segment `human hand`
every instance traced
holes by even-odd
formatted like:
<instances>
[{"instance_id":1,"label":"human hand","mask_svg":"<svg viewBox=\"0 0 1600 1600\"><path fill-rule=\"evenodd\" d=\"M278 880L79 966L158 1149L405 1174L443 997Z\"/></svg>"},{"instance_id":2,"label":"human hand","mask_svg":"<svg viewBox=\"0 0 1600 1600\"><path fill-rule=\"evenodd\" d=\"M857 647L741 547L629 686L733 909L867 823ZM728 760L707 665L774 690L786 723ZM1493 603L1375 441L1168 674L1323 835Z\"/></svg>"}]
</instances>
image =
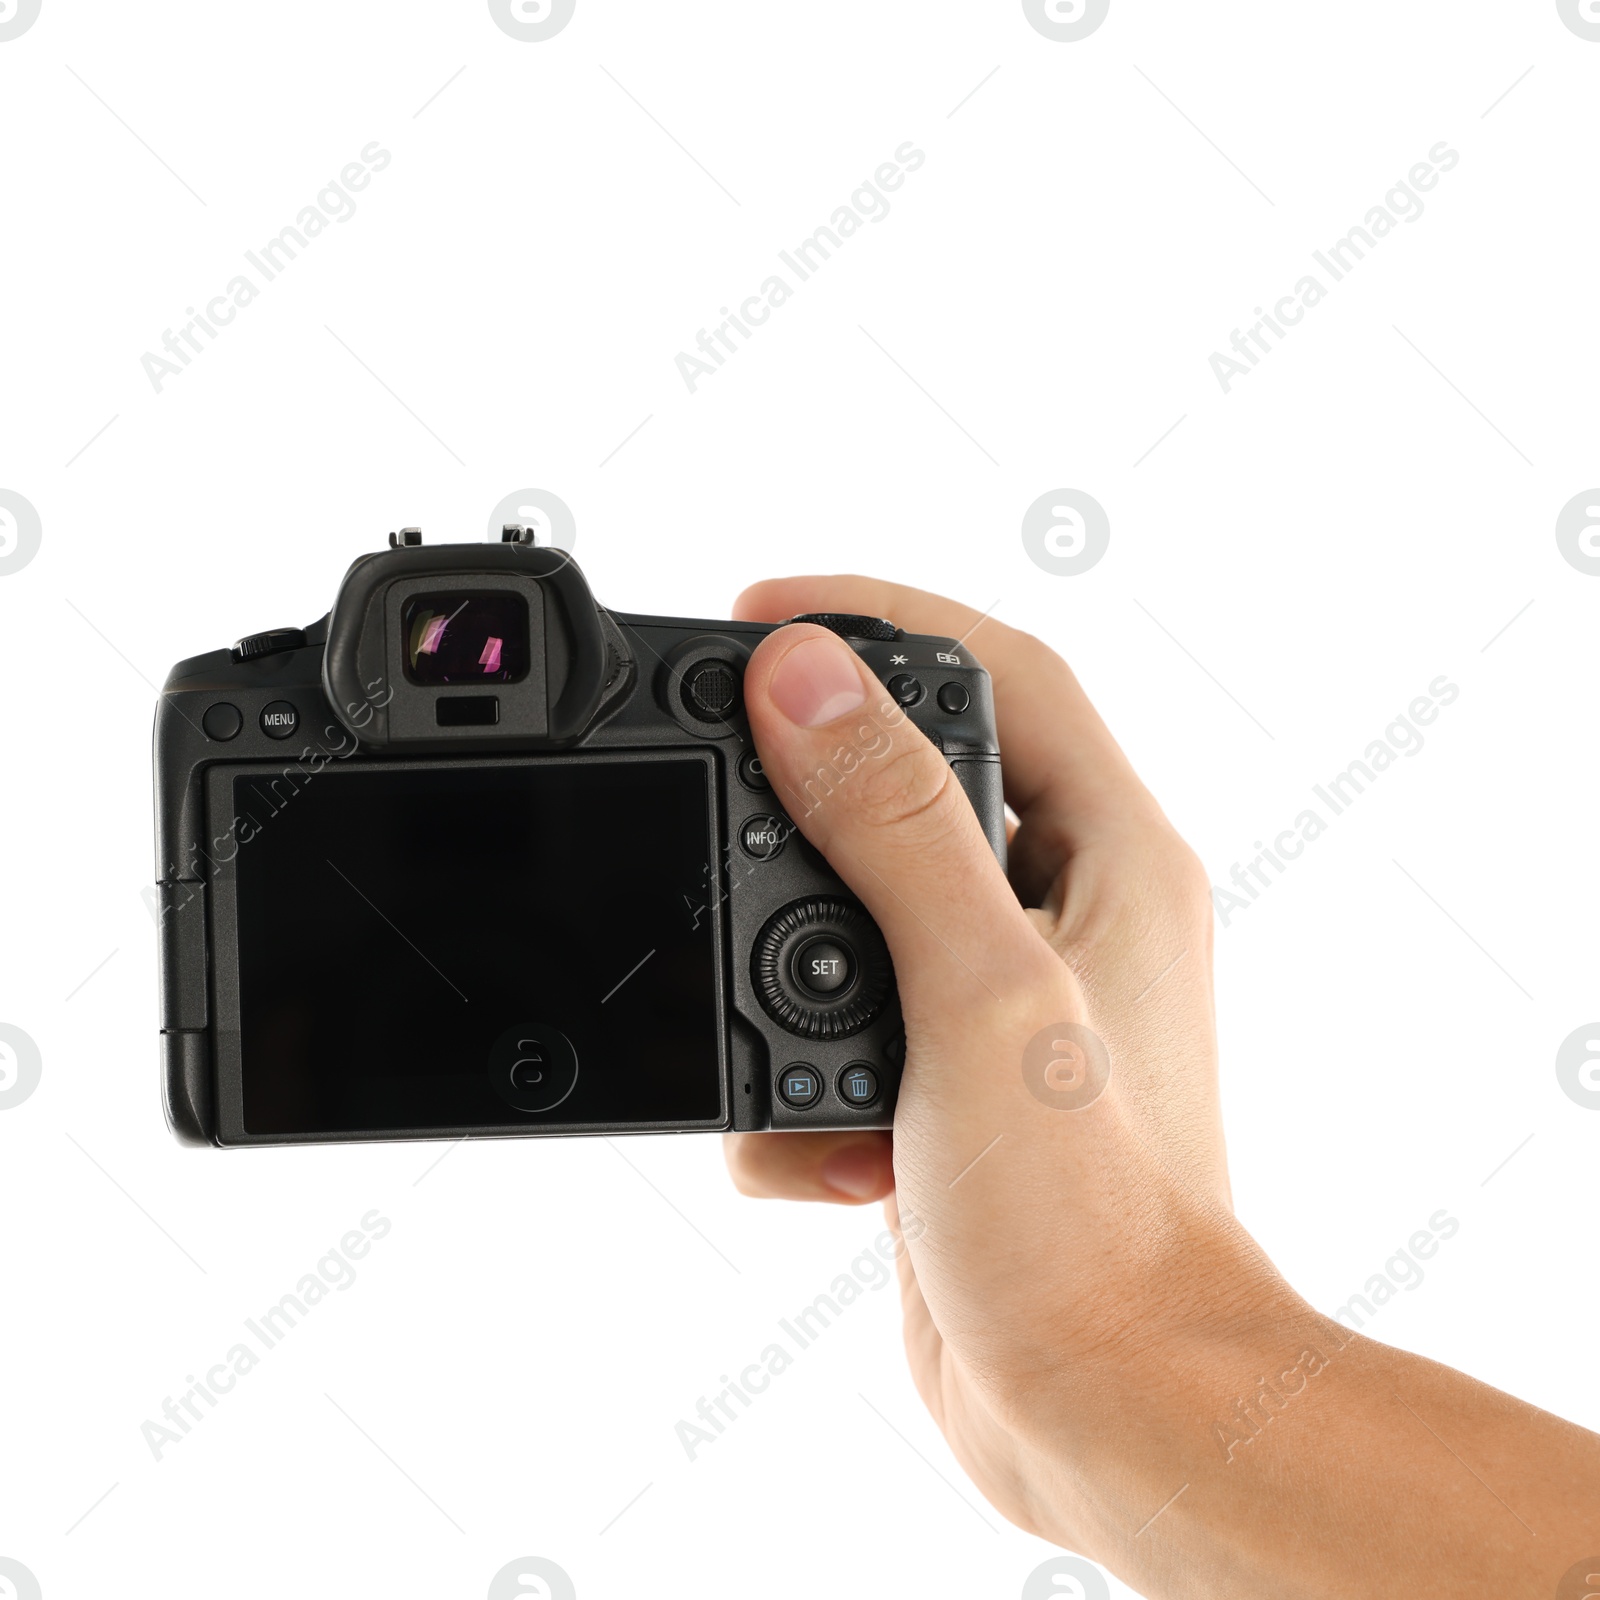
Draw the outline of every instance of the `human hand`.
<instances>
[{"instance_id":1,"label":"human hand","mask_svg":"<svg viewBox=\"0 0 1600 1600\"><path fill-rule=\"evenodd\" d=\"M1204 1268L1196 1241L1228 1213L1229 1193L1217 1096L1211 981L1211 907L1205 874L1134 773L1064 662L1037 640L949 600L861 578L796 578L759 584L739 598L734 615L763 621L820 609L889 616L909 631L966 638L992 676L1007 801L1016 814L1008 883L945 759L901 713L849 647L822 628L798 624L764 640L745 672L745 702L767 773L799 826L873 914L893 954L908 1049L894 1132L729 1134L726 1151L735 1182L746 1194L855 1203L889 1197L891 1217L918 1219L901 1262L907 1352L919 1391L973 1480L1013 1520L1038 1528L1037 1465L1015 1426L1039 1370L1076 1362L1085 1389L1109 1353L1155 1336L1176 1281ZM809 810L801 786L874 716L875 755ZM1087 1507L1061 1518L1053 1506L1047 1526L1090 1544Z\"/></svg>"},{"instance_id":2,"label":"human hand","mask_svg":"<svg viewBox=\"0 0 1600 1600\"><path fill-rule=\"evenodd\" d=\"M753 734L777 796L878 922L892 953L908 1046L893 1133L730 1134L729 1169L745 1194L851 1203L882 1199L904 1238L900 1269L907 1355L919 1392L969 1476L1019 1526L1090 1555L1155 1597L1318 1595L1323 1600L1431 1592L1547 1598L1579 1549L1600 1545L1600 1438L1449 1369L1352 1334L1299 1299L1232 1215L1217 1096L1209 884L1058 657L1038 641L950 601L862 578L796 578L759 584L740 597L735 615L762 620L828 610L890 616L910 631L970 639L992 676L1007 801L1018 817L1006 878L948 766L843 642L811 624L778 630L754 652L743 687ZM838 766L839 746L872 753L815 806L801 802L807 777Z\"/></svg>"}]
</instances>

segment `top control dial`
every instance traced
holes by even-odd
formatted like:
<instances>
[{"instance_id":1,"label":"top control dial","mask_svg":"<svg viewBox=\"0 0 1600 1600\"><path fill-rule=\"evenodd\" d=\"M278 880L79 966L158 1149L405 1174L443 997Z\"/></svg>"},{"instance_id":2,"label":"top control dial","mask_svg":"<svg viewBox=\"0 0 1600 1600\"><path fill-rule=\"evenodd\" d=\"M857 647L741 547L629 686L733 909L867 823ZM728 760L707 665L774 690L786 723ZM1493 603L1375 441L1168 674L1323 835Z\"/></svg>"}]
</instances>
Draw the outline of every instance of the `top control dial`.
<instances>
[{"instance_id":1,"label":"top control dial","mask_svg":"<svg viewBox=\"0 0 1600 1600\"><path fill-rule=\"evenodd\" d=\"M892 642L897 638L899 631L894 623L886 619L853 614L831 613L806 613L787 618L783 625L798 623L811 623L827 629L847 639L860 639L879 642Z\"/></svg>"}]
</instances>

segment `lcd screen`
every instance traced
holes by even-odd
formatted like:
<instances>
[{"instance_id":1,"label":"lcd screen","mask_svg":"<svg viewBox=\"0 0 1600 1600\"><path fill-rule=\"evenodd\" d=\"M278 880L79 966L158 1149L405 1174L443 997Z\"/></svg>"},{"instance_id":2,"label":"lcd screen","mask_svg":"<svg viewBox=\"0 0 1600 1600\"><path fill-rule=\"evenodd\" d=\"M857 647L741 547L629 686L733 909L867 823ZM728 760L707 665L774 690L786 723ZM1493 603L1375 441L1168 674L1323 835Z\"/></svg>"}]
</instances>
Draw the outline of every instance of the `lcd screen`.
<instances>
[{"instance_id":1,"label":"lcd screen","mask_svg":"<svg viewBox=\"0 0 1600 1600\"><path fill-rule=\"evenodd\" d=\"M715 930L702 905L711 850L709 770L703 759L572 756L475 766L325 768L294 788L272 773L235 775L231 795L236 816L254 823L234 862L243 1123L247 1134L328 1136L492 1128L712 1121L723 1115Z\"/></svg>"}]
</instances>

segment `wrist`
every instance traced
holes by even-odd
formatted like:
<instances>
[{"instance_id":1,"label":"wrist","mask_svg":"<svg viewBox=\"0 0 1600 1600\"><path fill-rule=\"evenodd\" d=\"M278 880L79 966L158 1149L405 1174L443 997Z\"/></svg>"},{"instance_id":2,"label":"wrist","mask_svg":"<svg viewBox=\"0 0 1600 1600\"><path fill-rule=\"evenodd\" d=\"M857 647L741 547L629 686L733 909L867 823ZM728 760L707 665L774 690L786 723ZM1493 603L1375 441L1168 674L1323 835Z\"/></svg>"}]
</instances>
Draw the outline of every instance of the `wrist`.
<instances>
[{"instance_id":1,"label":"wrist","mask_svg":"<svg viewBox=\"0 0 1600 1600\"><path fill-rule=\"evenodd\" d=\"M1318 1388L1353 1336L1317 1312L1286 1283L1248 1234L1230 1216L1202 1212L1168 1232L1140 1265L1142 1293L1096 1318L1101 1330L1081 1358L1054 1372L1041 1363L1034 1378L1008 1384L1005 1406L1037 1487L1029 1517L1039 1534L1093 1556L1126 1579L1163 1595L1187 1593L1185 1573L1195 1569L1203 1549L1210 1572L1233 1572L1243 1594L1256 1569L1244 1547L1218 1549L1215 1525L1188 1513L1245 1473L1262 1435L1315 1408Z\"/></svg>"}]
</instances>

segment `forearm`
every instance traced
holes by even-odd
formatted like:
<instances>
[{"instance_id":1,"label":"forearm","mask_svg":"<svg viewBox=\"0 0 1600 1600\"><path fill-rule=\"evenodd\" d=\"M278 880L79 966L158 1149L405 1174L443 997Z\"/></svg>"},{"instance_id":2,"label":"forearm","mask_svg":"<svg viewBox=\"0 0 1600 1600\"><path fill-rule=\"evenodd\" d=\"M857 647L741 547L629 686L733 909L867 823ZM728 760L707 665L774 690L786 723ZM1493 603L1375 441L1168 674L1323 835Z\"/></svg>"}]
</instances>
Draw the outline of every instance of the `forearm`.
<instances>
[{"instance_id":1,"label":"forearm","mask_svg":"<svg viewBox=\"0 0 1600 1600\"><path fill-rule=\"evenodd\" d=\"M1034 1407L1027 1445L1050 1488L1035 1509L1040 1533L1088 1553L1156 1600L1312 1596L1326 1600L1439 1594L1554 1600L1563 1573L1600 1550L1600 1438L1450 1369L1361 1337L1317 1313L1262 1268L1259 1256L1240 1262L1240 1273L1255 1284L1246 1301L1217 1294L1210 1319L1184 1318L1091 1385L1075 1381L1070 1405Z\"/></svg>"}]
</instances>

